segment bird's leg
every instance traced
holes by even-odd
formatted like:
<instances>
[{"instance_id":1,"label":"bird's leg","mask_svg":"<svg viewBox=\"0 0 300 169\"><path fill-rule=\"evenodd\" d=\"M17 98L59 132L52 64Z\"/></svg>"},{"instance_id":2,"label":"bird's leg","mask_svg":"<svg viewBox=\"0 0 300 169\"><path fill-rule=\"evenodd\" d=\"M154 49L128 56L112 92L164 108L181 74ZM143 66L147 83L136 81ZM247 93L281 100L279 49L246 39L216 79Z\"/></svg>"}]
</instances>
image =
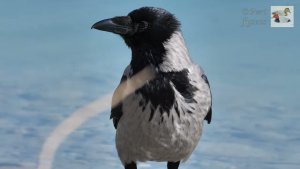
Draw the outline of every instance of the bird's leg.
<instances>
[{"instance_id":1,"label":"bird's leg","mask_svg":"<svg viewBox=\"0 0 300 169\"><path fill-rule=\"evenodd\" d=\"M180 161L176 162L168 162L168 163L167 165L168 169L178 169L180 162Z\"/></svg>"},{"instance_id":2,"label":"bird's leg","mask_svg":"<svg viewBox=\"0 0 300 169\"><path fill-rule=\"evenodd\" d=\"M125 165L125 169L137 169L136 163L135 162L131 162L131 163Z\"/></svg>"}]
</instances>

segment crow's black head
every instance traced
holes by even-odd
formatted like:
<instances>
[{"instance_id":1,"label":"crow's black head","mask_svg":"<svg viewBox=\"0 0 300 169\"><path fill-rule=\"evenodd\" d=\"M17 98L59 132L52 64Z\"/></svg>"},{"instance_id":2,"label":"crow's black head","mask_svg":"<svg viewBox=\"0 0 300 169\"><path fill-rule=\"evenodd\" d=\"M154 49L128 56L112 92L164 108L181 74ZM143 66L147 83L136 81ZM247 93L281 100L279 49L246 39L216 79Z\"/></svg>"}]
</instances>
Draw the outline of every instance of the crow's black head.
<instances>
[{"instance_id":1,"label":"crow's black head","mask_svg":"<svg viewBox=\"0 0 300 169\"><path fill-rule=\"evenodd\" d=\"M99 30L106 31L118 34L122 36L126 43L130 47L149 46L155 46L164 42L169 39L174 32L180 29L180 24L173 14L165 10L160 8L150 7L142 7L131 12L126 16L122 16L116 17L109 19L103 20L94 24L92 27Z\"/></svg>"}]
</instances>

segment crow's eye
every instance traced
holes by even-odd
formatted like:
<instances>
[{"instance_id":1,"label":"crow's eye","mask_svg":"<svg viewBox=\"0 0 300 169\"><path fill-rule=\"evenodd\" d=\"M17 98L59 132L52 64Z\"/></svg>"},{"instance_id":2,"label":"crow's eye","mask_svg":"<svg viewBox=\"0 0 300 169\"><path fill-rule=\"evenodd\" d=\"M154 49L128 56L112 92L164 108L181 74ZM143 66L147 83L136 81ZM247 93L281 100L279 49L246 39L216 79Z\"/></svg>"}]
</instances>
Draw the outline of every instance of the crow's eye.
<instances>
[{"instance_id":1,"label":"crow's eye","mask_svg":"<svg viewBox=\"0 0 300 169\"><path fill-rule=\"evenodd\" d=\"M138 33L143 32L148 29L149 25L149 23L145 21L142 21L138 23L137 26L137 32L140 32Z\"/></svg>"}]
</instances>

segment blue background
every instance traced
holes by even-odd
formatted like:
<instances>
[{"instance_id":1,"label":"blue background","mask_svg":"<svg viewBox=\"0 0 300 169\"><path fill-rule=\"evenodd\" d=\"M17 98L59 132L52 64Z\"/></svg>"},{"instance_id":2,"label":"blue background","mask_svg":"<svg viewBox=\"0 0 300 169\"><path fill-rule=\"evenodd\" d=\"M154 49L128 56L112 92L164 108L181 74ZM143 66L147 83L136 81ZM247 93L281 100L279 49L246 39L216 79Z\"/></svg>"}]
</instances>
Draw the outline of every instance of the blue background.
<instances>
[{"instance_id":1,"label":"blue background","mask_svg":"<svg viewBox=\"0 0 300 169\"><path fill-rule=\"evenodd\" d=\"M175 14L182 24L182 30L192 59L204 68L211 84L213 95L213 119L211 125L206 125L201 142L187 163L181 164L181 169L196 168L226 169L253 168L275 169L279 168L300 169L300 116L299 111L300 87L300 65L299 48L300 36L298 12L300 1L261 1L257 0L249 1L201 1L197 0L183 1L160 0L130 1L79 1L7 0L0 3L0 137L0 168L36 168L40 151L43 143L52 130L75 110L108 93L112 92L118 84L123 70L130 61L130 51L118 36L105 32L90 30L91 25L97 21L114 16L125 15L134 9L144 6L153 6L165 8ZM105 111L84 124L67 138L56 153L53 167L57 169L77 168L82 169L87 168L91 169L122 168L114 146L114 129L109 117L109 111ZM295 10L295 28L270 28L270 5L293 5ZM166 163L150 163L140 164L140 168L166 168ZM256 24L248 27L241 24L246 20L266 21L265 24ZM248 12L261 10L268 13L253 14Z\"/></svg>"}]
</instances>

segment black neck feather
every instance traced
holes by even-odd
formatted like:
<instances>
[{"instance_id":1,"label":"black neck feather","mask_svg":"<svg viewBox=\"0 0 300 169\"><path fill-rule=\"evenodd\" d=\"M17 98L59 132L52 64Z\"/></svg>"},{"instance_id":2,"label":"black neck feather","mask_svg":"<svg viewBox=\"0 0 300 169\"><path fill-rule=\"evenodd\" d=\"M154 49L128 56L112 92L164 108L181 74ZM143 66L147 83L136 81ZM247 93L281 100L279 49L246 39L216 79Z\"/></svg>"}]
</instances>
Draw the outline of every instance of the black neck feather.
<instances>
[{"instance_id":1,"label":"black neck feather","mask_svg":"<svg viewBox=\"0 0 300 169\"><path fill-rule=\"evenodd\" d=\"M132 56L131 63L130 63L133 73L133 75L137 73L147 66L152 66L156 68L158 68L159 64L161 64L166 53L166 50L162 44L159 44L155 46L145 45L141 45L137 47L132 47Z\"/></svg>"}]
</instances>

